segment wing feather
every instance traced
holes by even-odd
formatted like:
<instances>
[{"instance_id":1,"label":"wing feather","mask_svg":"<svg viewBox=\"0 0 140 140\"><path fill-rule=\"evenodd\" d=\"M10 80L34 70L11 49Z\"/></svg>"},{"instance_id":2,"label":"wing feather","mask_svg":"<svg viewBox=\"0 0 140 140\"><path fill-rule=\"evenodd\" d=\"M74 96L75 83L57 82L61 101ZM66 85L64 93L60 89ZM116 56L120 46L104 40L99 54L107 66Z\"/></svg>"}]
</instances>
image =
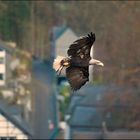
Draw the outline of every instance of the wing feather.
<instances>
[{"instance_id":1,"label":"wing feather","mask_svg":"<svg viewBox=\"0 0 140 140\"><path fill-rule=\"evenodd\" d=\"M93 44L95 40L95 34L91 33L86 36L84 36L73 42L70 46L67 52L68 56L73 57L80 57L82 59L89 59L90 57L90 51Z\"/></svg>"}]
</instances>

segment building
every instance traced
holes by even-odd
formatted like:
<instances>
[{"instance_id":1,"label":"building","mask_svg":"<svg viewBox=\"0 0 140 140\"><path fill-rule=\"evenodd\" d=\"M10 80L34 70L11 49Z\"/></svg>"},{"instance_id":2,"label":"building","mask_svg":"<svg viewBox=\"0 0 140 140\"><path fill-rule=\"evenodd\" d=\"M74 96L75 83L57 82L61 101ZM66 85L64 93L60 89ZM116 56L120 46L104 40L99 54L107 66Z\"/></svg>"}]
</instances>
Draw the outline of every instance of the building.
<instances>
[{"instance_id":1,"label":"building","mask_svg":"<svg viewBox=\"0 0 140 140\"><path fill-rule=\"evenodd\" d=\"M3 101L0 101L0 139L8 138L13 139L24 139L28 137L29 135L29 128L26 128L26 122L22 120L25 120L29 122L30 122L30 115L29 113L31 112L30 107L30 93L28 85L30 81L25 79L27 79L26 73L23 70L23 68L21 69L22 64L20 60L21 57L17 57L21 54L19 50L18 55L13 54L17 53L17 49L9 47L7 44L0 41L0 99ZM30 78L30 75L27 77ZM23 78L20 77L22 76Z\"/></svg>"},{"instance_id":2,"label":"building","mask_svg":"<svg viewBox=\"0 0 140 140\"><path fill-rule=\"evenodd\" d=\"M11 72L11 68L10 66L13 60L13 56L12 56L15 51L15 48L13 48L9 47L6 43L0 42L0 88L6 88L9 82L9 77L10 79L12 74Z\"/></svg>"},{"instance_id":3,"label":"building","mask_svg":"<svg viewBox=\"0 0 140 140\"><path fill-rule=\"evenodd\" d=\"M11 140L18 139L28 139L31 135L29 128L29 127L25 121L21 118L21 108L19 106L11 105L6 104L3 100L0 100L0 139L7 139Z\"/></svg>"},{"instance_id":4,"label":"building","mask_svg":"<svg viewBox=\"0 0 140 140\"><path fill-rule=\"evenodd\" d=\"M104 93L106 89L106 87L104 86L97 86L93 87L92 85L88 84L87 84L79 90L72 96L71 101L69 107L67 111L67 117L69 114L69 119L67 120L67 124L70 132L66 132L70 134L69 135L67 138L68 140L69 138L76 139L97 139L101 136L102 132L102 124L104 120L104 116L102 111L102 107L101 109L100 106L102 102L102 96Z\"/></svg>"},{"instance_id":5,"label":"building","mask_svg":"<svg viewBox=\"0 0 140 140\"><path fill-rule=\"evenodd\" d=\"M6 58L6 54L5 50L0 49L0 86L4 86L6 81L6 69L5 64Z\"/></svg>"},{"instance_id":6,"label":"building","mask_svg":"<svg viewBox=\"0 0 140 140\"><path fill-rule=\"evenodd\" d=\"M140 137L139 128L135 127L135 128L130 127L129 125L133 123L133 121L138 123L139 122L139 118L137 118L137 122L135 117L133 120L128 117L135 115L127 115L127 110L131 109L133 110L137 108L132 105L136 103L134 102L139 102L139 100L137 100L137 96L139 92L139 90L133 89L130 87L121 86L115 85L94 85L94 86L87 83L86 85L82 87L82 88L72 95L71 100L69 107L67 111L67 118L66 120L67 124L66 139L139 139ZM127 96L131 96L130 95L134 96L129 98L132 98L133 102L125 102L125 100L121 100L125 97L128 98ZM114 95L114 99L109 97L113 97ZM115 113L116 111L116 115L114 115ZM121 118L123 115L123 119ZM135 96L136 98L133 97ZM138 114L138 109L137 112ZM119 120L124 120L122 121Z\"/></svg>"},{"instance_id":7,"label":"building","mask_svg":"<svg viewBox=\"0 0 140 140\"><path fill-rule=\"evenodd\" d=\"M58 56L67 56L67 52L68 48L72 42L74 42L78 37L73 31L73 30L65 25L61 25L63 26L56 26L52 28L50 42L51 40L51 50L52 48L51 53L52 61ZM61 73L64 77L65 75L65 73L63 69Z\"/></svg>"},{"instance_id":8,"label":"building","mask_svg":"<svg viewBox=\"0 0 140 140\"><path fill-rule=\"evenodd\" d=\"M56 56L60 55L61 56L67 56L67 52L68 48L72 42L73 42L77 39L77 35L73 32L71 28L69 28L63 27L63 29L64 31L59 34L60 35L56 38L55 42L56 48Z\"/></svg>"},{"instance_id":9,"label":"building","mask_svg":"<svg viewBox=\"0 0 140 140\"><path fill-rule=\"evenodd\" d=\"M73 31L73 30L65 25L61 25L63 26L59 26L53 27L51 34L51 41L52 49L51 53L52 51L52 56L55 58L60 55L61 56L67 56L67 50L70 44L75 41L78 37Z\"/></svg>"}]
</instances>

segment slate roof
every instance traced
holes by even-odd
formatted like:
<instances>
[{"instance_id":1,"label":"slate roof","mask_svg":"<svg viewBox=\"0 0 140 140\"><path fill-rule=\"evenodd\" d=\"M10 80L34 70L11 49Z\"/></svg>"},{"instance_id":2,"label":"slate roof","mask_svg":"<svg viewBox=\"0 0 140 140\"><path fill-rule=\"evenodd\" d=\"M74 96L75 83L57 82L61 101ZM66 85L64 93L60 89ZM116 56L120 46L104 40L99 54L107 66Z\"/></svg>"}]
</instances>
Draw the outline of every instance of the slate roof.
<instances>
[{"instance_id":1,"label":"slate roof","mask_svg":"<svg viewBox=\"0 0 140 140\"><path fill-rule=\"evenodd\" d=\"M112 91L110 92L119 96L120 95L121 95L127 91L131 92L132 93L137 92L138 94L138 90L135 90L130 87L119 86L115 85L107 85L109 86L101 85L92 85L88 83L75 93L72 93L71 101L67 112L71 116L68 122L73 128L78 127L78 129L85 128L101 128L102 126L102 122L105 120L109 127L114 126L114 122L113 124L110 118L109 120L105 114L104 115L104 110L106 106L107 105L103 104L102 100L105 94L109 92L107 91ZM120 103L119 105L122 107L122 106ZM115 103L114 104L115 106Z\"/></svg>"},{"instance_id":2,"label":"slate roof","mask_svg":"<svg viewBox=\"0 0 140 140\"><path fill-rule=\"evenodd\" d=\"M69 28L65 25L61 26L57 26L53 27L52 32L53 36L53 40L56 40Z\"/></svg>"},{"instance_id":3,"label":"slate roof","mask_svg":"<svg viewBox=\"0 0 140 140\"><path fill-rule=\"evenodd\" d=\"M69 121L68 121L70 125L76 127L80 126L80 128L83 127L91 128L90 127L100 128L102 124L103 120L103 118L101 112L98 111L95 105L99 102L97 97L99 94L103 94L106 88L104 87L106 86L95 86L95 87L89 84L88 84L82 88L78 91L77 92L79 93L74 93L74 94L71 99L71 102L69 106L68 114L71 114L71 117Z\"/></svg>"}]
</instances>

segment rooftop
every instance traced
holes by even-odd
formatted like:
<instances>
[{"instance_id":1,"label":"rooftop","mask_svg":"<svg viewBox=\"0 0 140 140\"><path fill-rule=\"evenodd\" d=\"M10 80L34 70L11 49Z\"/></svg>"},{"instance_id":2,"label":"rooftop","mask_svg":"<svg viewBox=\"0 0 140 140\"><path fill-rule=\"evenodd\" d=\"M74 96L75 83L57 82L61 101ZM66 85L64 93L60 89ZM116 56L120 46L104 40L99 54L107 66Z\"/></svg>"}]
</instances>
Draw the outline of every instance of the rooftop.
<instances>
[{"instance_id":1,"label":"rooftop","mask_svg":"<svg viewBox=\"0 0 140 140\"><path fill-rule=\"evenodd\" d=\"M30 127L25 120L22 119L21 114L22 110L21 112L21 107L20 107L16 105L10 105L12 104L8 105L5 101L1 100L0 101L0 114L2 115L15 125L17 127L25 134L28 136L31 136L31 132Z\"/></svg>"},{"instance_id":2,"label":"rooftop","mask_svg":"<svg viewBox=\"0 0 140 140\"><path fill-rule=\"evenodd\" d=\"M61 36L68 27L65 25L61 26L57 26L53 27L52 32L53 36L53 40L57 40L58 37Z\"/></svg>"},{"instance_id":3,"label":"rooftop","mask_svg":"<svg viewBox=\"0 0 140 140\"><path fill-rule=\"evenodd\" d=\"M125 104L122 102L119 103L117 99L126 93L133 93L133 96L135 92L137 94L135 94L136 96L139 91L138 90L127 87L114 85L104 86L106 85L98 85L86 84L86 85L76 92L77 93L72 93L71 101L67 112L71 117L70 118L68 121L71 126L81 128L100 128L102 127L102 123L103 121L107 121L107 122L110 127L112 126L121 127L121 123L120 126L113 123L109 117L110 116L109 112L104 113L107 111L107 105L105 100L106 94L108 97L108 93L114 94L112 95L116 98L110 99L110 103L108 104L109 106L111 102L111 107L116 110L119 106L120 110L118 111L121 111L121 108L126 107L128 108L132 106L131 105Z\"/></svg>"}]
</instances>

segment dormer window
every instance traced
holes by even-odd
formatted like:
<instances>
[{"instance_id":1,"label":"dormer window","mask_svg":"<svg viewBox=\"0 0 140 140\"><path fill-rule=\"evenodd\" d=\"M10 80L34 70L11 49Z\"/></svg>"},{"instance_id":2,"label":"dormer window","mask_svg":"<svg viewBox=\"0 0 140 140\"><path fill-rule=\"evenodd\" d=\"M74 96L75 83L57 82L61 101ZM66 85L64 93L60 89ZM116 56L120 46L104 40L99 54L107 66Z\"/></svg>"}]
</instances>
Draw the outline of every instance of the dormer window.
<instances>
[{"instance_id":1,"label":"dormer window","mask_svg":"<svg viewBox=\"0 0 140 140\"><path fill-rule=\"evenodd\" d=\"M0 64L4 64L4 58L2 57L0 57Z\"/></svg>"},{"instance_id":2,"label":"dormer window","mask_svg":"<svg viewBox=\"0 0 140 140\"><path fill-rule=\"evenodd\" d=\"M0 73L0 80L4 80L4 74Z\"/></svg>"}]
</instances>

